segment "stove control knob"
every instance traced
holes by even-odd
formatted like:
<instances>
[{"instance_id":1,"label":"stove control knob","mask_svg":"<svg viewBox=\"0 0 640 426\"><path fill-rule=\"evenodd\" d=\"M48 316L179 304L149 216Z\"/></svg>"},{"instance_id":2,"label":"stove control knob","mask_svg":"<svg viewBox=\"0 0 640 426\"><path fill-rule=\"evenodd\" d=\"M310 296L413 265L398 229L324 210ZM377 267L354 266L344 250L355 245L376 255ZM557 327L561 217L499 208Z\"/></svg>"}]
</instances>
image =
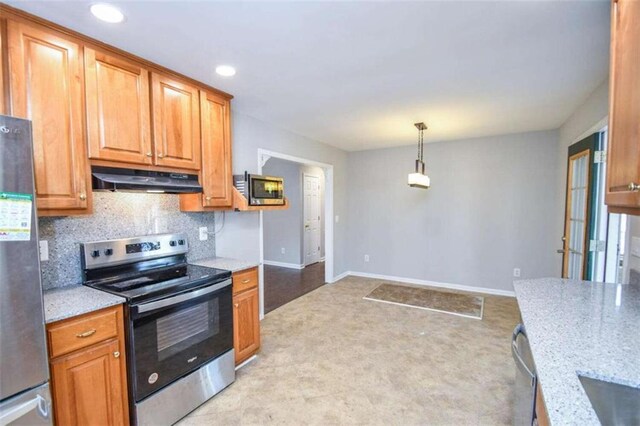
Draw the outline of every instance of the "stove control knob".
<instances>
[{"instance_id":1,"label":"stove control knob","mask_svg":"<svg viewBox=\"0 0 640 426\"><path fill-rule=\"evenodd\" d=\"M109 248L107 249L105 249L104 254L107 256L111 256L113 253L113 249Z\"/></svg>"},{"instance_id":2,"label":"stove control knob","mask_svg":"<svg viewBox=\"0 0 640 426\"><path fill-rule=\"evenodd\" d=\"M179 241L178 239L178 244L180 245L184 245L185 243L185 241L181 239Z\"/></svg>"},{"instance_id":3,"label":"stove control knob","mask_svg":"<svg viewBox=\"0 0 640 426\"><path fill-rule=\"evenodd\" d=\"M169 244L171 247L177 246L176 245L176 241L172 240L171 240Z\"/></svg>"},{"instance_id":4,"label":"stove control knob","mask_svg":"<svg viewBox=\"0 0 640 426\"><path fill-rule=\"evenodd\" d=\"M98 250L93 250L93 252L92 250L90 254L91 256L91 257L95 258L100 256L100 251Z\"/></svg>"}]
</instances>

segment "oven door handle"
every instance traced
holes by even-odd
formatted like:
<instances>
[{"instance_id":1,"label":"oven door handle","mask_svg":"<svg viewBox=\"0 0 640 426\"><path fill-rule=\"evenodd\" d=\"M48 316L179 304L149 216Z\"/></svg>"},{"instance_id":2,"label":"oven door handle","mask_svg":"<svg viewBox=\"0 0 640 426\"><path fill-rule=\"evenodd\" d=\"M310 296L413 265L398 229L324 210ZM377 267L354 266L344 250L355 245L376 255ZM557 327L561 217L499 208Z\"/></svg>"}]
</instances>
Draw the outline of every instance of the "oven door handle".
<instances>
[{"instance_id":1,"label":"oven door handle","mask_svg":"<svg viewBox=\"0 0 640 426\"><path fill-rule=\"evenodd\" d=\"M138 313L143 313L158 309L167 307L200 297L222 289L231 285L233 280L228 279L220 283L211 286L186 293L181 294L161 300L150 302L134 306L137 310Z\"/></svg>"}]
</instances>

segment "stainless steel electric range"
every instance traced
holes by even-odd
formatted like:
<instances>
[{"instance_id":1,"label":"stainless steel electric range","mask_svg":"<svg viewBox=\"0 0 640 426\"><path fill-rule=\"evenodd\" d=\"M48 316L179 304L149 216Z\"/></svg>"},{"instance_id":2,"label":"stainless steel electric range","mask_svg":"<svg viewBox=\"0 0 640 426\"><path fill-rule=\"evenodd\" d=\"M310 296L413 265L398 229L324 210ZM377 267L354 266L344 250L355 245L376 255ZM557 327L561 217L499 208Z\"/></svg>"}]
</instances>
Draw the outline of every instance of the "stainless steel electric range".
<instances>
[{"instance_id":1,"label":"stainless steel electric range","mask_svg":"<svg viewBox=\"0 0 640 426\"><path fill-rule=\"evenodd\" d=\"M231 272L223 270L192 265L186 262L188 243L185 234L164 234L114 240L97 241L81 244L81 258L85 285L126 298L125 310L130 410L133 425L157 425L172 424L233 382L235 378Z\"/></svg>"}]
</instances>

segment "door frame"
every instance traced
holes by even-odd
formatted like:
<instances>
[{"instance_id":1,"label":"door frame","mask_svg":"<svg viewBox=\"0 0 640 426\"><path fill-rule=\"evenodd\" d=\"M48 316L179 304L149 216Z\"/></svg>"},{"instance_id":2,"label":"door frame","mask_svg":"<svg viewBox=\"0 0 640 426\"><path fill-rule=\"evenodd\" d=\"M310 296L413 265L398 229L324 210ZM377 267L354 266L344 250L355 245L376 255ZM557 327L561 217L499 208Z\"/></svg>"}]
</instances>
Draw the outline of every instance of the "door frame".
<instances>
[{"instance_id":1,"label":"door frame","mask_svg":"<svg viewBox=\"0 0 640 426\"><path fill-rule=\"evenodd\" d=\"M324 189L324 211L325 225L324 236L325 258L325 283L332 283L336 281L334 274L334 170L334 166L330 164L259 148L257 153L258 161L258 174L261 174L264 165L269 158L276 158L306 165L319 167L323 169L325 182ZM264 319L264 229L263 212L259 211L259 303L260 319Z\"/></svg>"},{"instance_id":2,"label":"door frame","mask_svg":"<svg viewBox=\"0 0 640 426\"><path fill-rule=\"evenodd\" d=\"M302 228L303 244L302 263L305 267L311 264L306 262L306 253L305 255L307 239L305 230L304 225L304 215L306 206L305 199L306 201L305 194L306 188L305 183L305 179L307 176L316 178L320 184L321 177L307 172L303 172L302 177L302 192L303 196L302 200L303 202L302 211L303 215ZM321 225L323 216L322 207L322 198L320 192L318 192L320 207L319 211L320 217L318 226L319 226L320 239L322 236ZM322 262L322 254L321 249L319 249L318 258L318 262Z\"/></svg>"}]
</instances>

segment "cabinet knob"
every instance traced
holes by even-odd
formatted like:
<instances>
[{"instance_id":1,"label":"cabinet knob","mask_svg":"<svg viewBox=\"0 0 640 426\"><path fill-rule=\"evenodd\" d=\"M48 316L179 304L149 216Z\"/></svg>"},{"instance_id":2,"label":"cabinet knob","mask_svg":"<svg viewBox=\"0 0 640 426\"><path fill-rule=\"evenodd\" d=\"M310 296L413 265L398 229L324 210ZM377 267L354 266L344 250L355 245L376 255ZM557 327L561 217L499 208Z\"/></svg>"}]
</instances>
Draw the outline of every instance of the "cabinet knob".
<instances>
[{"instance_id":1,"label":"cabinet knob","mask_svg":"<svg viewBox=\"0 0 640 426\"><path fill-rule=\"evenodd\" d=\"M208 196L206 197L205 198L206 201L209 201L213 198Z\"/></svg>"},{"instance_id":2,"label":"cabinet knob","mask_svg":"<svg viewBox=\"0 0 640 426\"><path fill-rule=\"evenodd\" d=\"M153 155L153 153L151 152L147 152L146 155L148 157L152 157Z\"/></svg>"},{"instance_id":3,"label":"cabinet knob","mask_svg":"<svg viewBox=\"0 0 640 426\"><path fill-rule=\"evenodd\" d=\"M239 306L238 302L237 304L236 302L234 305L235 308L238 308Z\"/></svg>"},{"instance_id":4,"label":"cabinet knob","mask_svg":"<svg viewBox=\"0 0 640 426\"><path fill-rule=\"evenodd\" d=\"M640 184L637 184L633 182L630 182L628 186L629 191L635 192L640 191Z\"/></svg>"},{"instance_id":5,"label":"cabinet knob","mask_svg":"<svg viewBox=\"0 0 640 426\"><path fill-rule=\"evenodd\" d=\"M241 281L243 282L241 283L246 284L250 282L250 279L245 279Z\"/></svg>"},{"instance_id":6,"label":"cabinet knob","mask_svg":"<svg viewBox=\"0 0 640 426\"><path fill-rule=\"evenodd\" d=\"M119 351L115 351L114 353L113 351L113 355L115 358L119 358L120 357L120 353Z\"/></svg>"},{"instance_id":7,"label":"cabinet knob","mask_svg":"<svg viewBox=\"0 0 640 426\"><path fill-rule=\"evenodd\" d=\"M163 158L164 156L164 154L163 154L159 152L158 154L157 152L157 157L159 158Z\"/></svg>"},{"instance_id":8,"label":"cabinet knob","mask_svg":"<svg viewBox=\"0 0 640 426\"><path fill-rule=\"evenodd\" d=\"M85 201L87 198L87 197L85 193L81 193L79 194L79 198L81 201Z\"/></svg>"}]
</instances>

